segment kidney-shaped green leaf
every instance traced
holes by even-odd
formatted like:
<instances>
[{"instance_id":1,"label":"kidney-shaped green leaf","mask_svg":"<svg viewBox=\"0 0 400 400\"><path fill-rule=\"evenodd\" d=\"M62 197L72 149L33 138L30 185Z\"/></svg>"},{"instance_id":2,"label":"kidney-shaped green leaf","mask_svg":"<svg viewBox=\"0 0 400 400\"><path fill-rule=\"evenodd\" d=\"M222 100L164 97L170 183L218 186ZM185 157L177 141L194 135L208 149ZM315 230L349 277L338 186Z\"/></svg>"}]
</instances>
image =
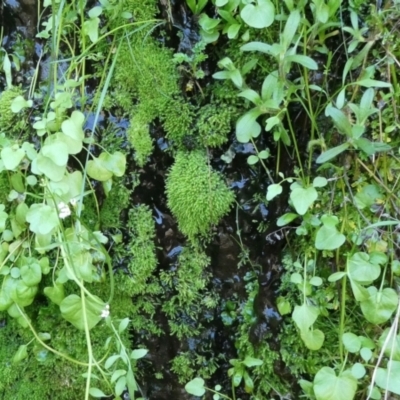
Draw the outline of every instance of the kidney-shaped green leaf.
<instances>
[{"instance_id":1,"label":"kidney-shaped green leaf","mask_svg":"<svg viewBox=\"0 0 400 400\"><path fill-rule=\"evenodd\" d=\"M314 380L314 392L317 400L353 400L357 389L357 380L352 375L350 371L345 371L337 377L333 368L323 367L316 373Z\"/></svg>"},{"instance_id":2,"label":"kidney-shaped green leaf","mask_svg":"<svg viewBox=\"0 0 400 400\"><path fill-rule=\"evenodd\" d=\"M275 16L275 9L273 3L269 0L256 0L258 4L247 4L242 10L240 15L245 23L251 27L260 29L265 28L269 26L273 23Z\"/></svg>"},{"instance_id":3,"label":"kidney-shaped green leaf","mask_svg":"<svg viewBox=\"0 0 400 400\"><path fill-rule=\"evenodd\" d=\"M63 299L60 305L60 309L63 317L65 319L72 324L79 330L84 330L85 328L83 303L81 297L77 296L79 295L72 294ZM94 298L90 297L86 297L84 301L88 329L92 329L101 319L101 315L102 311L105 307L105 303L101 299L94 295Z\"/></svg>"}]
</instances>

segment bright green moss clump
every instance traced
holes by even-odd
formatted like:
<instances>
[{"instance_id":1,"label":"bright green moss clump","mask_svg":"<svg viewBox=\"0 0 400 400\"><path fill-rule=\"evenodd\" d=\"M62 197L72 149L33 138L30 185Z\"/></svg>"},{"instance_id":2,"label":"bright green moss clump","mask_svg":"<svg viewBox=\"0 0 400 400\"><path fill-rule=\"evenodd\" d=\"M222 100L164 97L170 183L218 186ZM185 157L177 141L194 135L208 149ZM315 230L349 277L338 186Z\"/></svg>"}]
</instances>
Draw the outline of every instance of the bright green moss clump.
<instances>
[{"instance_id":1,"label":"bright green moss clump","mask_svg":"<svg viewBox=\"0 0 400 400\"><path fill-rule=\"evenodd\" d=\"M217 224L222 217L228 212L234 200L234 195L225 184L221 175L217 172L212 170L211 166L207 162L207 158L203 152L197 151L189 153L181 151L177 153L175 162L171 169L167 179L166 188L168 200L168 206L177 219L180 229L190 240L194 240L198 236L207 236L212 225Z\"/></svg>"},{"instance_id":2,"label":"bright green moss clump","mask_svg":"<svg viewBox=\"0 0 400 400\"><path fill-rule=\"evenodd\" d=\"M143 167L146 163L147 159L151 154L153 150L153 142L149 132L149 127L148 123L143 123L140 119L140 117L134 116L130 122L130 126L127 132L128 138L131 144L135 151L135 159L139 167Z\"/></svg>"},{"instance_id":3,"label":"bright green moss clump","mask_svg":"<svg viewBox=\"0 0 400 400\"><path fill-rule=\"evenodd\" d=\"M228 135L231 130L231 121L233 113L233 107L221 107L215 104L209 104L200 109L197 125L201 144L207 147L218 147L225 143L228 139Z\"/></svg>"}]
</instances>

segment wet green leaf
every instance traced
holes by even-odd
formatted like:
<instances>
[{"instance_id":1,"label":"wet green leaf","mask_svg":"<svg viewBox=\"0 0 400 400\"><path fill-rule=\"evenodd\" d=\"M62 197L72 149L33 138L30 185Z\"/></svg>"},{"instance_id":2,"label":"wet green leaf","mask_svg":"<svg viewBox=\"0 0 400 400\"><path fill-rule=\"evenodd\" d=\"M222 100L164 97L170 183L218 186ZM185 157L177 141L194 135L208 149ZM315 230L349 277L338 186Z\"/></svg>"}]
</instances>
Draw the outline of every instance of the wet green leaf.
<instances>
[{"instance_id":1,"label":"wet green leaf","mask_svg":"<svg viewBox=\"0 0 400 400\"><path fill-rule=\"evenodd\" d=\"M245 23L251 27L259 29L265 28L269 26L274 22L275 14L275 9L273 3L269 0L256 0L256 5L252 4L247 4L242 10L240 15Z\"/></svg>"},{"instance_id":2,"label":"wet green leaf","mask_svg":"<svg viewBox=\"0 0 400 400\"><path fill-rule=\"evenodd\" d=\"M20 269L22 281L24 282L26 286L35 286L39 284L42 278L42 273L40 265L36 262L34 262L36 261L30 262L27 264L22 266Z\"/></svg>"},{"instance_id":3,"label":"wet green leaf","mask_svg":"<svg viewBox=\"0 0 400 400\"><path fill-rule=\"evenodd\" d=\"M356 335L350 332L347 332L343 334L342 339L343 344L348 352L354 353L358 353L361 348L361 342L360 338Z\"/></svg>"},{"instance_id":4,"label":"wet green leaf","mask_svg":"<svg viewBox=\"0 0 400 400\"><path fill-rule=\"evenodd\" d=\"M189 382L185 385L185 389L189 394L200 397L203 396L206 390L204 386L205 382L202 378L195 378Z\"/></svg>"},{"instance_id":5,"label":"wet green leaf","mask_svg":"<svg viewBox=\"0 0 400 400\"><path fill-rule=\"evenodd\" d=\"M296 187L291 191L290 198L296 211L300 215L304 215L312 205L318 197L318 193L314 187L302 188L304 187Z\"/></svg>"},{"instance_id":6,"label":"wet green leaf","mask_svg":"<svg viewBox=\"0 0 400 400\"><path fill-rule=\"evenodd\" d=\"M29 209L26 215L26 219L29 224L30 222L30 230L35 233L45 235L51 232L54 228L58 226L59 222L57 213L54 208L44 204L32 204Z\"/></svg>"},{"instance_id":7,"label":"wet green leaf","mask_svg":"<svg viewBox=\"0 0 400 400\"><path fill-rule=\"evenodd\" d=\"M134 350L133 350L130 356L131 358L135 360L145 357L148 352L148 350L146 349L136 349Z\"/></svg>"},{"instance_id":8,"label":"wet green leaf","mask_svg":"<svg viewBox=\"0 0 400 400\"><path fill-rule=\"evenodd\" d=\"M285 61L288 62L294 62L299 64L311 70L317 70L318 68L318 64L311 57L304 55L296 54L294 55L290 55L285 57Z\"/></svg>"},{"instance_id":9,"label":"wet green leaf","mask_svg":"<svg viewBox=\"0 0 400 400\"><path fill-rule=\"evenodd\" d=\"M381 292L375 287L374 286L367 288L370 297L360 303L362 311L366 319L370 322L374 324L381 324L389 320L393 314L397 307L398 303L398 298L397 294L395 290L391 288L384 288Z\"/></svg>"},{"instance_id":10,"label":"wet green leaf","mask_svg":"<svg viewBox=\"0 0 400 400\"><path fill-rule=\"evenodd\" d=\"M326 162L334 158L349 148L350 144L346 142L336 147L329 149L321 154L318 158L317 157L316 163L321 164Z\"/></svg>"},{"instance_id":11,"label":"wet green leaf","mask_svg":"<svg viewBox=\"0 0 400 400\"><path fill-rule=\"evenodd\" d=\"M367 253L361 252L357 252L350 257L347 262L348 276L353 280L363 285L368 285L370 284L379 277L381 270L379 265L369 262L370 257Z\"/></svg>"},{"instance_id":12,"label":"wet green leaf","mask_svg":"<svg viewBox=\"0 0 400 400\"><path fill-rule=\"evenodd\" d=\"M365 362L369 362L371 359L373 355L372 350L366 347L362 347L360 351L360 355Z\"/></svg>"},{"instance_id":13,"label":"wet green leaf","mask_svg":"<svg viewBox=\"0 0 400 400\"><path fill-rule=\"evenodd\" d=\"M13 145L15 146L8 147L4 147L1 152L1 158L3 162L4 166L7 170L14 170L21 162L25 155L25 151L17 145Z\"/></svg>"},{"instance_id":14,"label":"wet green leaf","mask_svg":"<svg viewBox=\"0 0 400 400\"><path fill-rule=\"evenodd\" d=\"M83 314L84 311L81 297L77 295L73 294L63 299L60 305L61 314L67 321L74 325L77 329L81 330L85 329ZM106 304L98 297L94 296L92 297L86 297L84 301L85 301L85 306L88 329L92 329L101 319L101 314Z\"/></svg>"},{"instance_id":15,"label":"wet green leaf","mask_svg":"<svg viewBox=\"0 0 400 400\"><path fill-rule=\"evenodd\" d=\"M290 301L285 298L281 296L277 298L277 306L278 310L281 315L286 315L290 313L292 309L291 310L291 306Z\"/></svg>"},{"instance_id":16,"label":"wet green leaf","mask_svg":"<svg viewBox=\"0 0 400 400\"><path fill-rule=\"evenodd\" d=\"M99 158L105 167L106 168L116 176L118 177L122 177L124 175L126 167L126 158L124 154L118 151L116 151L116 152L112 154L108 153L101 153L99 157Z\"/></svg>"},{"instance_id":17,"label":"wet green leaf","mask_svg":"<svg viewBox=\"0 0 400 400\"><path fill-rule=\"evenodd\" d=\"M250 142L251 138L256 137L261 133L261 126L256 120L262 113L259 109L254 108L242 116L238 121L236 125L236 134L237 140L241 143L246 143Z\"/></svg>"},{"instance_id":18,"label":"wet green leaf","mask_svg":"<svg viewBox=\"0 0 400 400\"><path fill-rule=\"evenodd\" d=\"M245 51L259 51L263 53L270 54L271 52L271 45L261 42L250 42L248 43L247 43L240 48L240 50Z\"/></svg>"},{"instance_id":19,"label":"wet green leaf","mask_svg":"<svg viewBox=\"0 0 400 400\"><path fill-rule=\"evenodd\" d=\"M60 181L63 177L66 171L66 165L60 166L56 164L49 158L40 153L37 157L32 164L33 170L36 166L38 172L43 174L51 180L54 181Z\"/></svg>"},{"instance_id":20,"label":"wet green leaf","mask_svg":"<svg viewBox=\"0 0 400 400\"><path fill-rule=\"evenodd\" d=\"M313 187L317 188L324 187L328 184L328 182L326 178L322 177L315 177L313 181Z\"/></svg>"},{"instance_id":21,"label":"wet green leaf","mask_svg":"<svg viewBox=\"0 0 400 400\"><path fill-rule=\"evenodd\" d=\"M338 219L334 216L324 215L321 219L323 226L318 229L315 240L315 247L319 250L333 250L338 248L344 244L346 238L343 234L338 231L335 225L338 223Z\"/></svg>"},{"instance_id":22,"label":"wet green leaf","mask_svg":"<svg viewBox=\"0 0 400 400\"><path fill-rule=\"evenodd\" d=\"M17 351L12 360L14 364L16 364L28 357L27 347L29 347L26 345L20 345Z\"/></svg>"},{"instance_id":23,"label":"wet green leaf","mask_svg":"<svg viewBox=\"0 0 400 400\"><path fill-rule=\"evenodd\" d=\"M11 105L11 111L14 113L19 113L22 109L32 107L33 103L32 100L24 100L26 99L22 96L20 95L16 97L15 97Z\"/></svg>"},{"instance_id":24,"label":"wet green leaf","mask_svg":"<svg viewBox=\"0 0 400 400\"><path fill-rule=\"evenodd\" d=\"M108 180L112 178L113 174L105 165L102 159L94 157L92 161L91 159L87 164L87 172L90 177L96 180L103 182Z\"/></svg>"},{"instance_id":25,"label":"wet green leaf","mask_svg":"<svg viewBox=\"0 0 400 400\"><path fill-rule=\"evenodd\" d=\"M325 336L323 332L321 330L317 329L313 329L313 330L302 331L300 332L301 336L301 338L305 344L308 349L315 351L319 350L322 346L324 342Z\"/></svg>"},{"instance_id":26,"label":"wet green leaf","mask_svg":"<svg viewBox=\"0 0 400 400\"><path fill-rule=\"evenodd\" d=\"M267 191L266 199L269 201L270 201L278 195L281 194L283 189L281 185L279 184L272 184L268 186Z\"/></svg>"},{"instance_id":27,"label":"wet green leaf","mask_svg":"<svg viewBox=\"0 0 400 400\"><path fill-rule=\"evenodd\" d=\"M324 367L318 371L314 379L314 392L317 400L353 400L357 389L357 380L352 375L350 371L345 371L337 377L333 368Z\"/></svg>"},{"instance_id":28,"label":"wet green leaf","mask_svg":"<svg viewBox=\"0 0 400 400\"><path fill-rule=\"evenodd\" d=\"M313 306L304 304L300 306L296 305L293 313L292 317L297 326L301 332L307 332L312 325L313 325L317 318L320 313L318 307Z\"/></svg>"},{"instance_id":29,"label":"wet green leaf","mask_svg":"<svg viewBox=\"0 0 400 400\"><path fill-rule=\"evenodd\" d=\"M278 218L277 222L277 226L279 227L284 226L288 224L294 220L298 217L298 214L292 213L287 213Z\"/></svg>"},{"instance_id":30,"label":"wet green leaf","mask_svg":"<svg viewBox=\"0 0 400 400\"><path fill-rule=\"evenodd\" d=\"M352 366L351 371L351 372L354 378L358 379L362 379L365 375L366 374L366 370L364 366L360 363L356 363Z\"/></svg>"},{"instance_id":31,"label":"wet green leaf","mask_svg":"<svg viewBox=\"0 0 400 400\"><path fill-rule=\"evenodd\" d=\"M259 157L255 155L250 155L247 160L247 162L249 165L253 165L257 163L258 163L259 159Z\"/></svg>"},{"instance_id":32,"label":"wet green leaf","mask_svg":"<svg viewBox=\"0 0 400 400\"><path fill-rule=\"evenodd\" d=\"M51 287L45 287L44 290L44 294L53 302L58 305L60 305L63 299L65 298L64 287L63 285L59 283L55 283L55 285Z\"/></svg>"}]
</instances>

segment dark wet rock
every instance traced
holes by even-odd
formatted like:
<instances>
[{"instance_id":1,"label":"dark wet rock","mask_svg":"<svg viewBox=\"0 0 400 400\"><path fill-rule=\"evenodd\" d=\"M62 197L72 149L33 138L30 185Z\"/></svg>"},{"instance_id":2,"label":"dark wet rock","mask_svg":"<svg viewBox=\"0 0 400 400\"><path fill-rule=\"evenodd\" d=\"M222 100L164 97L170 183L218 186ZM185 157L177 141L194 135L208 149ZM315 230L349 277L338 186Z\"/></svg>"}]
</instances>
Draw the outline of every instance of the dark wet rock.
<instances>
[{"instance_id":1,"label":"dark wet rock","mask_svg":"<svg viewBox=\"0 0 400 400\"><path fill-rule=\"evenodd\" d=\"M37 17L37 10L38 0L5 0L3 8L3 22L10 23L4 18L10 18L10 17L15 19L15 25L19 32L23 34L27 38L32 38L36 35ZM2 27L4 24L2 23Z\"/></svg>"}]
</instances>

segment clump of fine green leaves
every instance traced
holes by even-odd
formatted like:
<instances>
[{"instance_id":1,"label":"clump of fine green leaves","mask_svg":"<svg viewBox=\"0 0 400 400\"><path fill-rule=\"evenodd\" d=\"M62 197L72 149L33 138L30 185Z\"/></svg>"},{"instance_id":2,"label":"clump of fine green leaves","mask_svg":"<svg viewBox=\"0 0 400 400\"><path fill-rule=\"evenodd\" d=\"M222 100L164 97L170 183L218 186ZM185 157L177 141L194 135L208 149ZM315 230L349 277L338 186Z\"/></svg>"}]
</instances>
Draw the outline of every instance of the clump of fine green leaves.
<instances>
[{"instance_id":1,"label":"clump of fine green leaves","mask_svg":"<svg viewBox=\"0 0 400 400\"><path fill-rule=\"evenodd\" d=\"M211 166L207 163L207 158L203 152L197 151L189 153L181 151L177 155L174 164L171 169L167 179L166 188L168 199L168 204L172 212L177 219L181 231L192 240L197 236L206 236L213 224L217 224L220 219L228 212L233 202L234 198L233 192L229 190L219 173L212 170Z\"/></svg>"},{"instance_id":2,"label":"clump of fine green leaves","mask_svg":"<svg viewBox=\"0 0 400 400\"><path fill-rule=\"evenodd\" d=\"M148 158L153 151L153 142L149 132L149 126L147 123L143 123L140 119L135 116L131 119L130 123L130 127L127 132L128 138L131 144L135 151L135 159L139 167L143 167L145 165Z\"/></svg>"}]
</instances>

